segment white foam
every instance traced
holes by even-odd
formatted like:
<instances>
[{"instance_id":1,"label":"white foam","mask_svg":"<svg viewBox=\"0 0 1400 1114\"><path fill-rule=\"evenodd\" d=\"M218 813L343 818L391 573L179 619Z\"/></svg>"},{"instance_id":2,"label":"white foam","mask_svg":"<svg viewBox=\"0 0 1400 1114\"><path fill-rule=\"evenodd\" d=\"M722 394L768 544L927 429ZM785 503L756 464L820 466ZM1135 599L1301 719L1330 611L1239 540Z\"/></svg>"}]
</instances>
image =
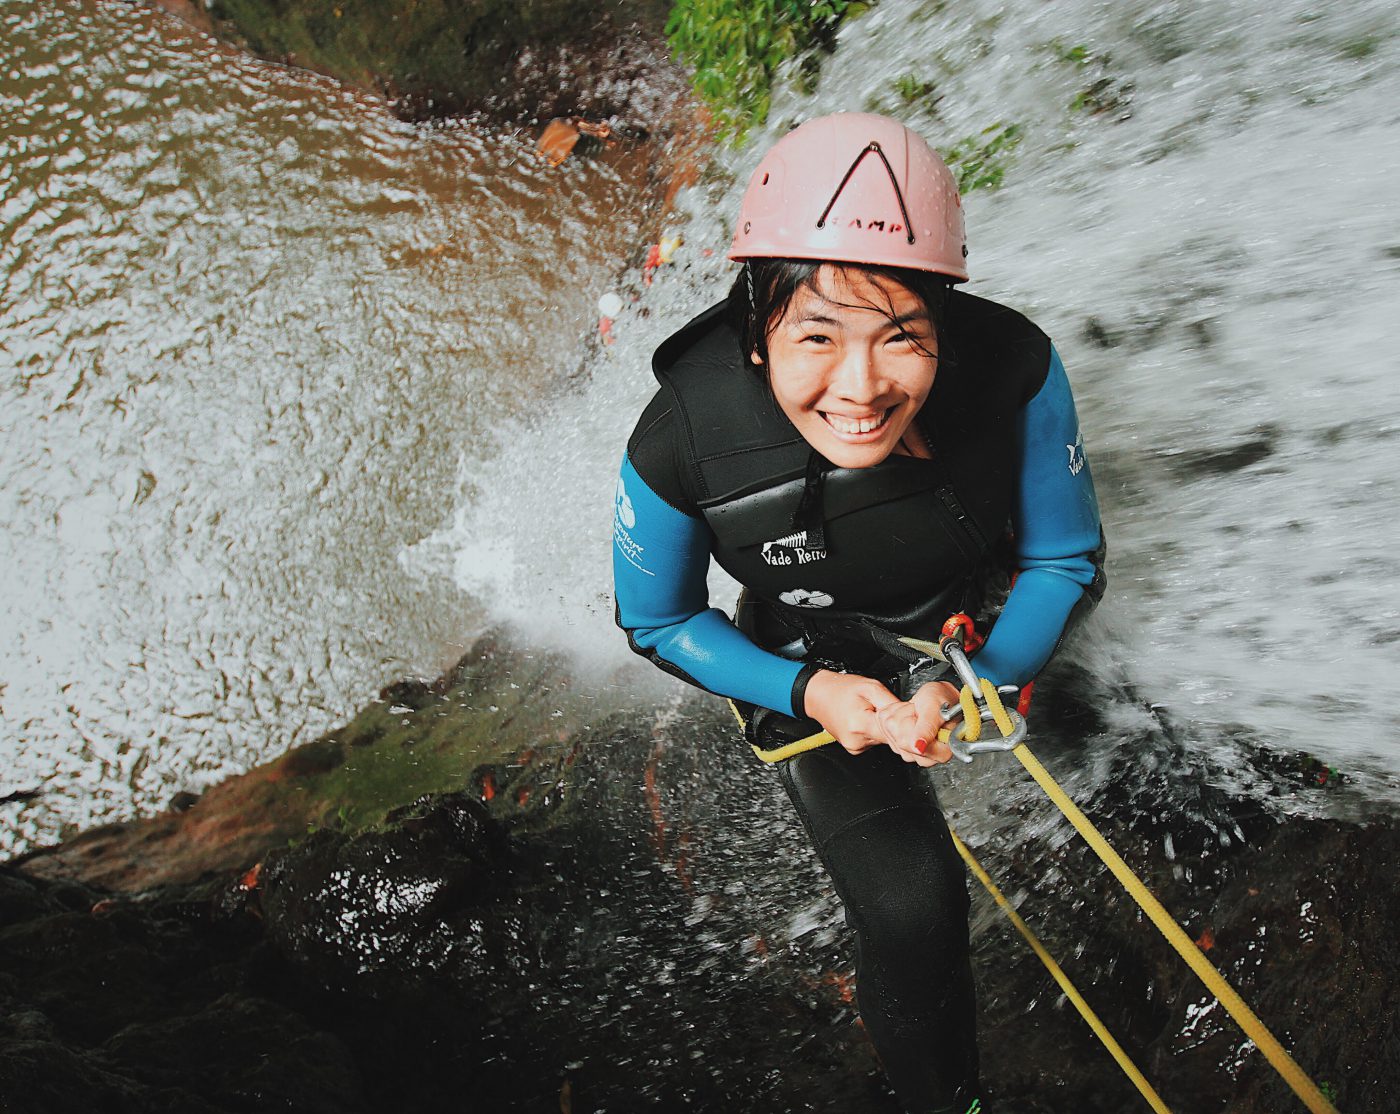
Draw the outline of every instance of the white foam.
<instances>
[{"instance_id":1,"label":"white foam","mask_svg":"<svg viewBox=\"0 0 1400 1114\"><path fill-rule=\"evenodd\" d=\"M1400 70L1395 66L1400 18L1391 5L1228 4L965 3L934 11L911 0L890 0L846 27L814 97L779 92L770 125L738 154L719 154L703 186L681 193L676 221L687 239L678 261L622 313L585 389L511 429L494 460L470 469L472 496L420 554L449 555L456 580L533 638L574 649L582 663L611 672L628 658L611 621L608 542L612 484L628 431L654 386L647 365L654 344L724 292L732 269L721 260L744 176L787 124L828 110L872 108L899 114L943 147L1004 121L1025 133L1001 190L967 198L973 291L1025 310L1055 337L1074 382L1110 539L1111 609L1124 636L1112 650L1149 699L1181 705L1205 723L1249 722L1277 741L1362 764L1382 754L1397 724L1392 679L1400 668L1400 611L1395 601L1400 509L1391 463L1400 432L1396 365L1400 230L1392 185L1400 174ZM1069 107L1076 94L1101 79L1127 106L1095 117ZM1252 441L1267 443L1258 460L1232 471L1212 471L1202 460ZM904 73L935 85L940 100L907 106L892 84ZM1057 59L1053 41L1088 48L1084 66ZM1318 707L1319 696L1330 689L1360 690L1355 702ZM1089 340L1090 324L1121 342L1106 349Z\"/></svg>"}]
</instances>

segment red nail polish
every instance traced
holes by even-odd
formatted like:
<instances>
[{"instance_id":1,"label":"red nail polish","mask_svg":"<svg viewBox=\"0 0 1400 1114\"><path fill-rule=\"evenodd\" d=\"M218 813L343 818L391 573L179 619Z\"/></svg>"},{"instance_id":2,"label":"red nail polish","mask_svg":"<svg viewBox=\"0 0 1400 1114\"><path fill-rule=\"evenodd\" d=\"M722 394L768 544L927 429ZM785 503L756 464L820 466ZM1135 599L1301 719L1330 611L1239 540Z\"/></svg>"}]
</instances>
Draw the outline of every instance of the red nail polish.
<instances>
[{"instance_id":1,"label":"red nail polish","mask_svg":"<svg viewBox=\"0 0 1400 1114\"><path fill-rule=\"evenodd\" d=\"M915 748L920 754L924 754L928 749L929 743L926 739L920 738L915 740Z\"/></svg>"}]
</instances>

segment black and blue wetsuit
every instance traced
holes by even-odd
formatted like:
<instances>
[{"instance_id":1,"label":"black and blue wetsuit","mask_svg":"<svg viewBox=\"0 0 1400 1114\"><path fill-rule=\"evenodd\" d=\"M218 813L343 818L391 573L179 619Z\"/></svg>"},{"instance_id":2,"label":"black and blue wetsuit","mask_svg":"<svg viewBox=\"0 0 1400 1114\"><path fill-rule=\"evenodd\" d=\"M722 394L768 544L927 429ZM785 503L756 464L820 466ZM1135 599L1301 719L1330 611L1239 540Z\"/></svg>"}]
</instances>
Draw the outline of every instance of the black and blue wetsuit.
<instances>
[{"instance_id":1,"label":"black and blue wetsuit","mask_svg":"<svg viewBox=\"0 0 1400 1114\"><path fill-rule=\"evenodd\" d=\"M803 697L807 680L818 668L844 668L890 681L889 663L860 633L873 630L934 639L944 619L957 610L977 614L988 579L1007 562L1018 575L974 664L994 683L1025 684L1046 664L1075 613L1089 608L1103 592L1102 535L1093 485L1064 368L1048 338L1023 316L992 302L954 291L939 338L940 362L929 398L916 419L933 450L933 460L893 455L871 469L834 469L803 441L742 351L724 303L701 315L658 348L653 365L661 386L635 427L616 489L614 562L617 616L633 647L669 672L805 732ZM831 745L781 762L780 773L857 932L857 1002L894 1088L910 1111L966 1110L978 1090L972 980L968 961L966 880L926 772L881 746L855 756ZM709 604L705 573L714 558L747 589L736 622Z\"/></svg>"}]
</instances>

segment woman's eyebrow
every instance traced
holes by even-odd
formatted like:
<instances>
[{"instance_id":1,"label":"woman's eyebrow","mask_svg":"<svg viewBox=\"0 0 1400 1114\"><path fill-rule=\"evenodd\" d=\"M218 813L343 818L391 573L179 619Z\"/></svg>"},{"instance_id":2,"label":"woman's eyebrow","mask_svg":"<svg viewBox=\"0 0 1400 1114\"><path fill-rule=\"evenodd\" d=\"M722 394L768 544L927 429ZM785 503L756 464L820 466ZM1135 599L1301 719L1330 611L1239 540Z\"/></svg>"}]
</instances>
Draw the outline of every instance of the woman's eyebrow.
<instances>
[{"instance_id":1,"label":"woman's eyebrow","mask_svg":"<svg viewBox=\"0 0 1400 1114\"><path fill-rule=\"evenodd\" d=\"M931 324L931 318L926 310L916 310L891 318L891 324L898 327L902 327L908 324L914 323Z\"/></svg>"},{"instance_id":2,"label":"woman's eyebrow","mask_svg":"<svg viewBox=\"0 0 1400 1114\"><path fill-rule=\"evenodd\" d=\"M930 315L924 310L913 310L907 313L885 319L890 326L902 328L907 325L915 323L927 324L931 323ZM819 310L815 309L804 313L794 319L793 323L798 325L810 323L827 326L842 326L842 321L826 315Z\"/></svg>"}]
</instances>

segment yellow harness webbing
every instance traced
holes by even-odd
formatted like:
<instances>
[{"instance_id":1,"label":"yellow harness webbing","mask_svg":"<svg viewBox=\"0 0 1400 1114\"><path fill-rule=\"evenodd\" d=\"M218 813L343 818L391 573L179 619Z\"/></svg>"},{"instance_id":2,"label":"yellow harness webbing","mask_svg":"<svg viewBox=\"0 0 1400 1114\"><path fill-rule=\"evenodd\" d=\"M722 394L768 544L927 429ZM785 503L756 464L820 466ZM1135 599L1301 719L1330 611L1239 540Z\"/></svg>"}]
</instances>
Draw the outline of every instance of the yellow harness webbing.
<instances>
[{"instance_id":1,"label":"yellow harness webbing","mask_svg":"<svg viewBox=\"0 0 1400 1114\"><path fill-rule=\"evenodd\" d=\"M968 866L1027 942L1092 1030L1132 1082L1157 1114L1171 1114L1169 1109L1127 1054L1113 1037L1055 960L985 871L967 846L950 828L954 845Z\"/></svg>"}]
</instances>

